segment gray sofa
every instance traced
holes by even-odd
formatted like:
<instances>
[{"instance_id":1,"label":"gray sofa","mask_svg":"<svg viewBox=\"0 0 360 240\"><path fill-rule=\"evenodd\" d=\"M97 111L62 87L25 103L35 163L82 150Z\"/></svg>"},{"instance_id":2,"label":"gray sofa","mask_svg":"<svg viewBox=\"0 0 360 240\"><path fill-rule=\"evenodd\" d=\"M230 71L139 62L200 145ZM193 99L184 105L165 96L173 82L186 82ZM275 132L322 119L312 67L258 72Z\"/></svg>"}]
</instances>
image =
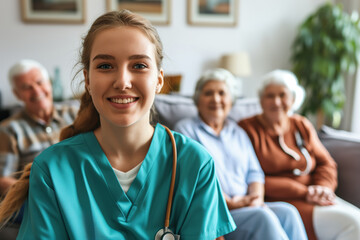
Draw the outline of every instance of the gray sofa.
<instances>
[{"instance_id":1,"label":"gray sofa","mask_svg":"<svg viewBox=\"0 0 360 240\"><path fill-rule=\"evenodd\" d=\"M324 125L318 133L320 139L338 164L338 186L336 193L338 196L355 205L360 208L360 188L355 184L360 181L360 135L344 131L335 130ZM180 119L197 115L197 109L190 97L183 96L175 94L171 95L157 95L155 101L155 108L158 114L158 121L172 129L174 126ZM244 98L242 99L237 99L230 113L229 117L236 121L256 114L261 112L260 104L256 98Z\"/></svg>"}]
</instances>

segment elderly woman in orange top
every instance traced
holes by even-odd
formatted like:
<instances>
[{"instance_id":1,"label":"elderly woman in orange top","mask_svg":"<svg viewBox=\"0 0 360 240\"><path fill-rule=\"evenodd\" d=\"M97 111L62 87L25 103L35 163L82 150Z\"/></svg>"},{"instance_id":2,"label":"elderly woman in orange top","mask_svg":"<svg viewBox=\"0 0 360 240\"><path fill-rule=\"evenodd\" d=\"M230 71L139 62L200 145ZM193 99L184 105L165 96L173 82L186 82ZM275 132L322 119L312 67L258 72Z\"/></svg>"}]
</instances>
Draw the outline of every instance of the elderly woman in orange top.
<instances>
[{"instance_id":1,"label":"elderly woman in orange top","mask_svg":"<svg viewBox=\"0 0 360 240\"><path fill-rule=\"evenodd\" d=\"M260 102L263 110L261 114L240 121L239 124L249 135L265 175L265 200L270 201L286 201L296 206L302 217L310 239L337 239L360 240L360 209L337 197L334 193L337 183L337 165L320 141L312 124L305 117L292 113L300 107L305 95L303 88L299 85L296 77L293 73L283 70L276 70L264 76L262 86L259 91Z\"/></svg>"}]
</instances>

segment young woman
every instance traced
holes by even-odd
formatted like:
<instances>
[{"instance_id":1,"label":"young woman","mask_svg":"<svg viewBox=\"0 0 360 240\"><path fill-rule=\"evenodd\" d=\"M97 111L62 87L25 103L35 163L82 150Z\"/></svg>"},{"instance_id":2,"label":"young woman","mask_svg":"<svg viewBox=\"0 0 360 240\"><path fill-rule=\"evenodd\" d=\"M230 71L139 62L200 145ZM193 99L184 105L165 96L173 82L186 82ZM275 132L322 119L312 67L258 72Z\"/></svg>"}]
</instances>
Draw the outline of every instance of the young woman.
<instances>
[{"instance_id":1,"label":"young woman","mask_svg":"<svg viewBox=\"0 0 360 240\"><path fill-rule=\"evenodd\" d=\"M82 97L80 111L73 125L62 132L63 141L45 150L34 162L31 168L29 193L26 201L24 217L17 239L179 239L213 239L232 231L235 227L227 209L215 174L213 160L201 146L179 134L169 132L161 125L152 126L150 122L150 111L156 94L160 91L163 84L162 55L162 45L155 29L143 18L126 10L118 12L109 12L98 18L93 24L84 40L81 58L85 80L85 92ZM8 208L9 204L18 202L13 197L2 203L1 210ZM17 187L21 190L23 185L19 182ZM173 165L176 152L178 160ZM172 207L168 208L168 202L172 203ZM175 141L174 146L171 140L172 136ZM173 177L175 184L171 184Z\"/></svg>"}]
</instances>

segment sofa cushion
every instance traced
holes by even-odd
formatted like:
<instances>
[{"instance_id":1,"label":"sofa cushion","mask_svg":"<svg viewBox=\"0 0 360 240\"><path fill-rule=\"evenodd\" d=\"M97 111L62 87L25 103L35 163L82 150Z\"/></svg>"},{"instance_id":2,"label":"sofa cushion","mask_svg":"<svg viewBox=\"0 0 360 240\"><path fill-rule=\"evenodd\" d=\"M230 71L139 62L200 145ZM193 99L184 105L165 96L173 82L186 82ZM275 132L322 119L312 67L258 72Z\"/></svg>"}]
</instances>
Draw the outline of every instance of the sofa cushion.
<instances>
[{"instance_id":1,"label":"sofa cushion","mask_svg":"<svg viewBox=\"0 0 360 240\"><path fill-rule=\"evenodd\" d=\"M194 117L198 114L197 109L191 97L187 96L180 95L174 94L160 94L156 96L154 104L156 111L158 115L158 121L163 124L167 126L171 129L173 129L176 123L180 120L184 118ZM249 117L261 112L261 108L259 102L257 98L240 98L235 101L235 103L229 115L229 117L236 121L238 121L243 118Z\"/></svg>"},{"instance_id":2,"label":"sofa cushion","mask_svg":"<svg viewBox=\"0 0 360 240\"><path fill-rule=\"evenodd\" d=\"M353 133L341 130L336 130L324 125L318 133L320 139L331 155L337 163L338 167L338 187L336 193L338 196L355 205L360 208L360 188L356 187L356 185L360 180L359 176L360 170L360 135Z\"/></svg>"}]
</instances>

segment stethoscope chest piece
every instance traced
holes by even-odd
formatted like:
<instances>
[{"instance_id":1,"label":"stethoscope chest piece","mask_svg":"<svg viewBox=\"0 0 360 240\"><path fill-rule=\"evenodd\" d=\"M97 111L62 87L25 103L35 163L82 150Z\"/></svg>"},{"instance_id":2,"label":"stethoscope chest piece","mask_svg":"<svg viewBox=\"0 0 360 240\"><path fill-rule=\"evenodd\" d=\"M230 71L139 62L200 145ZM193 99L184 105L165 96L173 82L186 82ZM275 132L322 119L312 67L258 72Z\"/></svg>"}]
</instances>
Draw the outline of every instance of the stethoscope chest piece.
<instances>
[{"instance_id":1,"label":"stethoscope chest piece","mask_svg":"<svg viewBox=\"0 0 360 240\"><path fill-rule=\"evenodd\" d=\"M174 234L170 229L161 229L156 233L155 240L179 240L180 238L179 236Z\"/></svg>"}]
</instances>

